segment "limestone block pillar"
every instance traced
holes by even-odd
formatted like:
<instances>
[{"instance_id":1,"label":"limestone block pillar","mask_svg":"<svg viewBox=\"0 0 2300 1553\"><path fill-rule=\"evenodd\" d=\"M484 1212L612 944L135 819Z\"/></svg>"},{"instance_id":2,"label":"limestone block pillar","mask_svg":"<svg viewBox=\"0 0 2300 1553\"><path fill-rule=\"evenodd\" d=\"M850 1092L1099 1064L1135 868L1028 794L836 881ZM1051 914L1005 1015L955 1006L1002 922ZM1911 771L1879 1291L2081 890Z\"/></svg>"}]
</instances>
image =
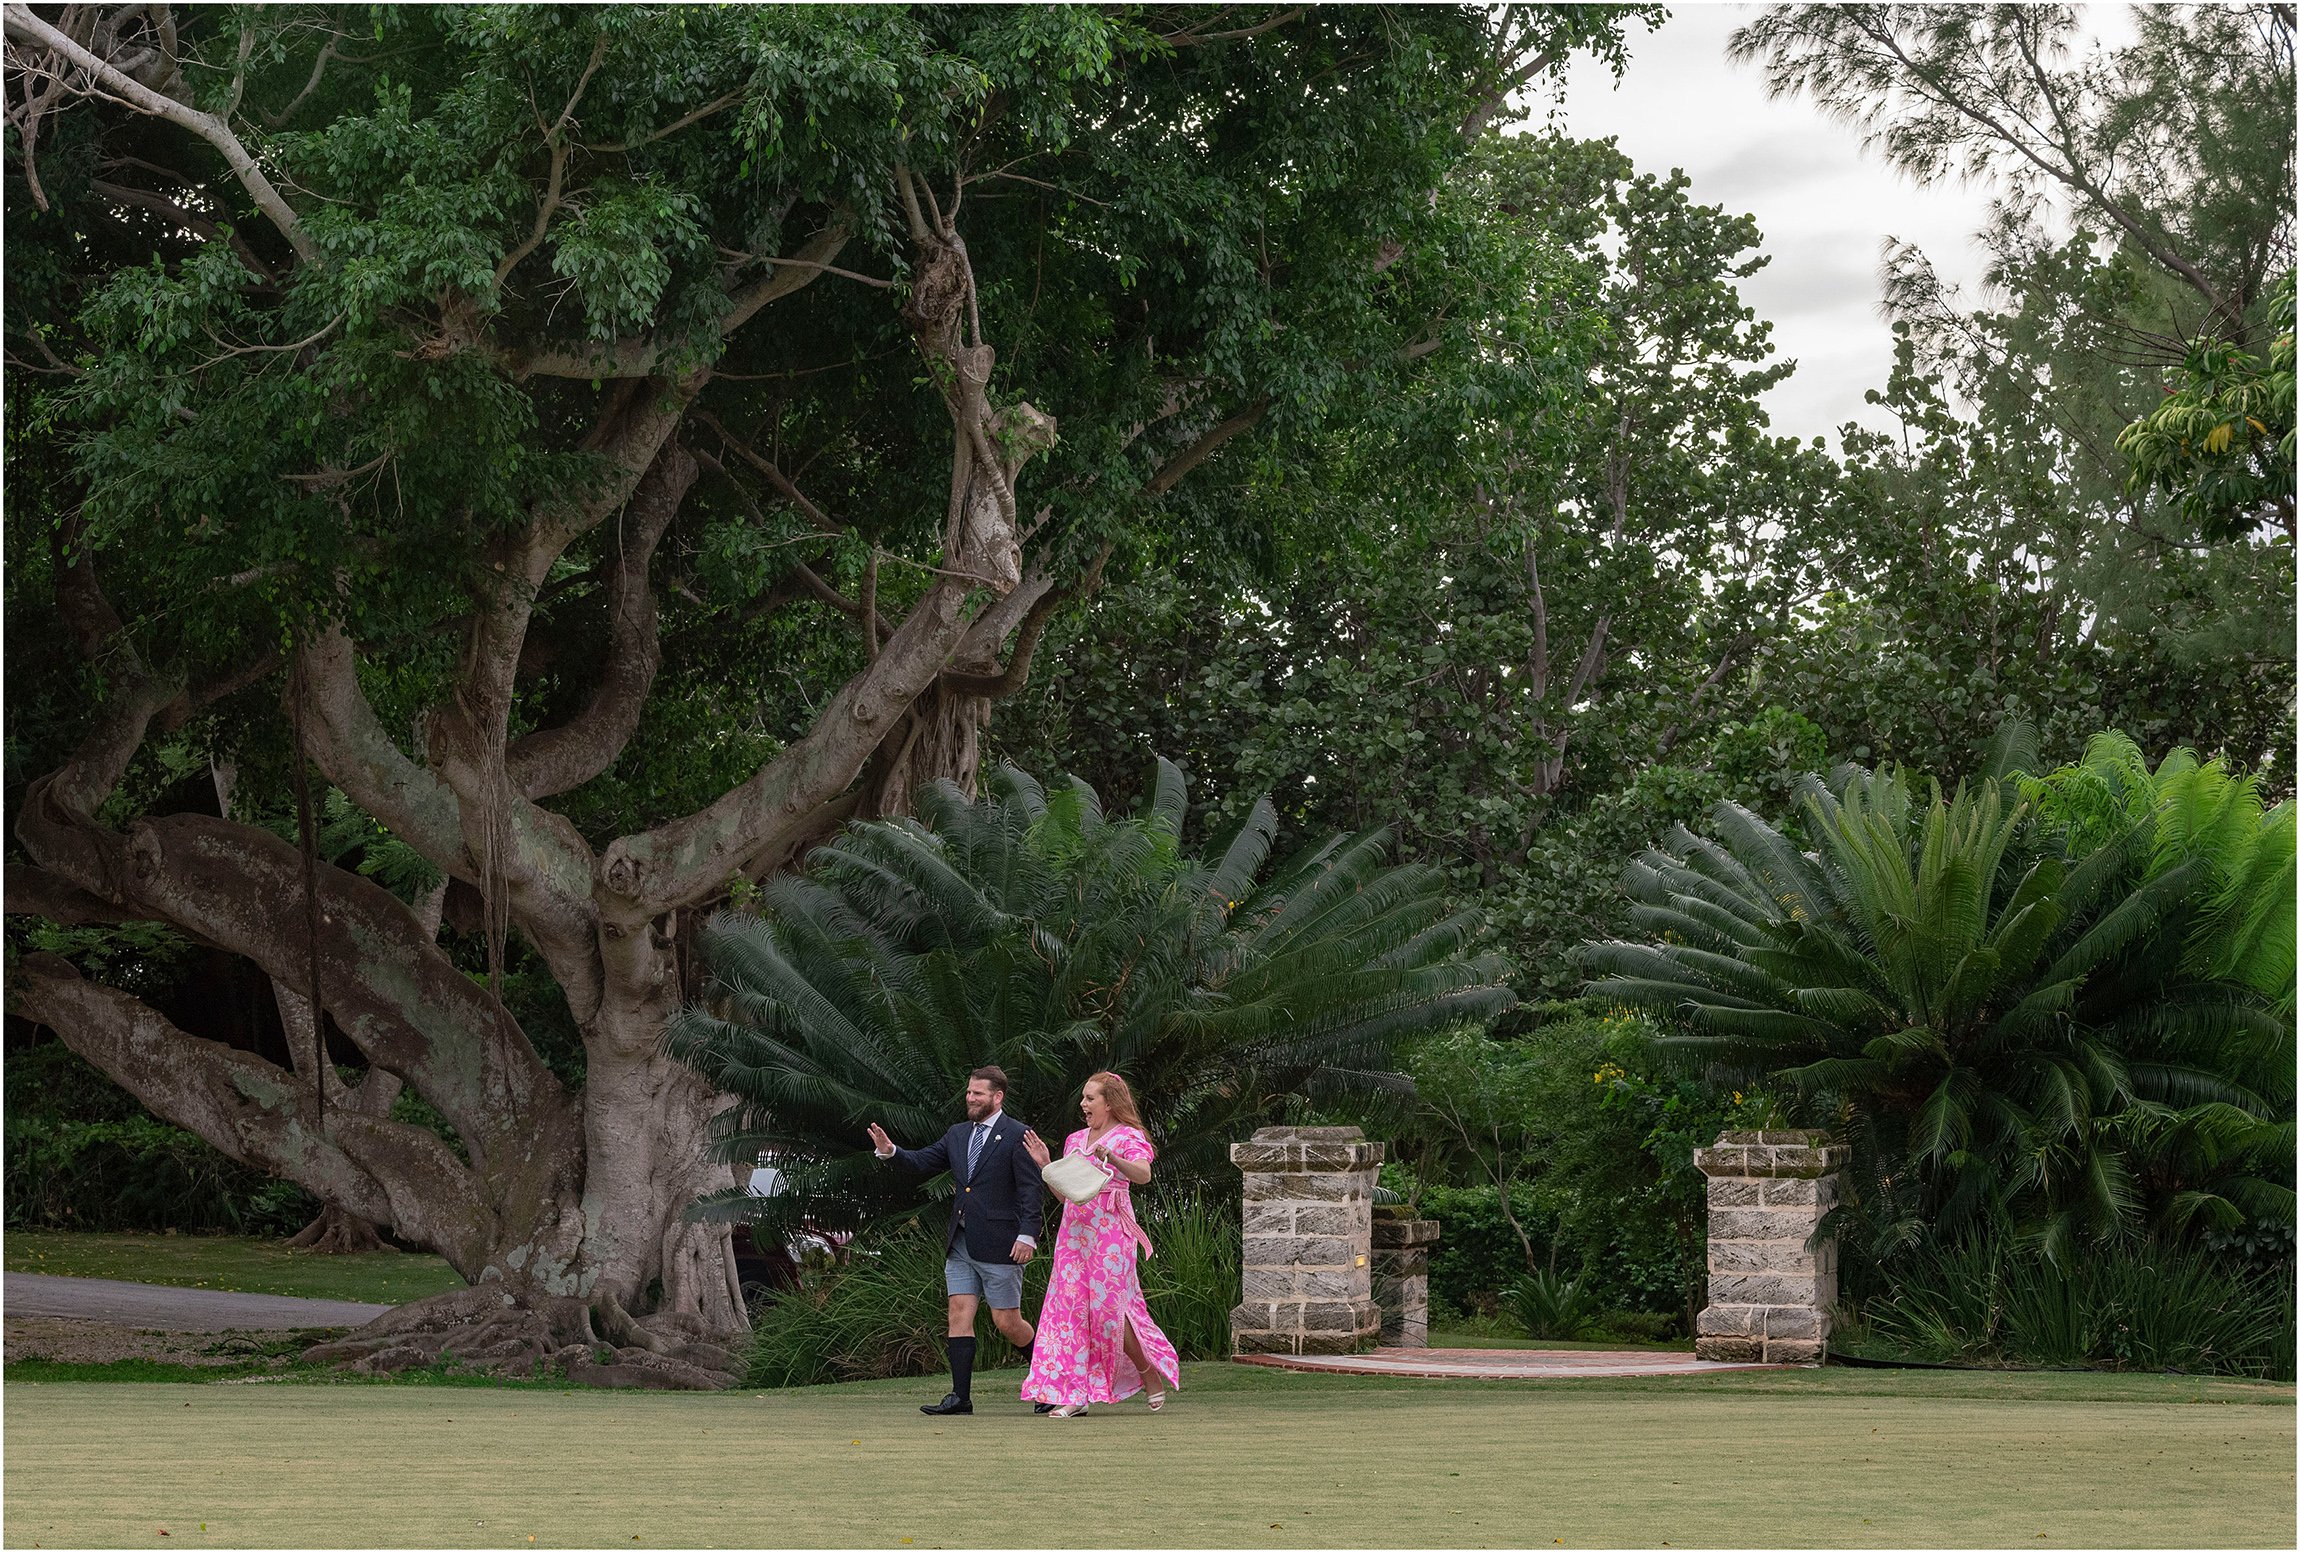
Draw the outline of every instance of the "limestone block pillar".
<instances>
[{"instance_id":1,"label":"limestone block pillar","mask_svg":"<svg viewBox=\"0 0 2300 1553\"><path fill-rule=\"evenodd\" d=\"M1739 1362L1818 1364L1823 1360L1837 1293L1835 1245L1830 1241L1813 1242L1816 1227L1838 1200L1839 1173L1849 1159L1849 1150L1814 1131L1724 1131L1711 1148L1695 1151L1694 1162L1707 1178L1708 1232L1708 1303L1698 1316L1695 1349L1700 1358Z\"/></svg>"},{"instance_id":2,"label":"limestone block pillar","mask_svg":"<svg viewBox=\"0 0 2300 1553\"><path fill-rule=\"evenodd\" d=\"M1258 1130L1249 1142L1231 1145L1230 1160L1243 1171L1243 1300L1231 1313L1234 1350L1241 1353L1348 1354L1371 1345L1380 1331L1380 1310L1373 1297L1371 1230L1374 1181L1384 1150L1355 1127L1278 1127Z\"/></svg>"},{"instance_id":3,"label":"limestone block pillar","mask_svg":"<svg viewBox=\"0 0 2300 1553\"><path fill-rule=\"evenodd\" d=\"M1439 1238L1440 1224L1436 1221L1375 1216L1372 1225L1374 1296L1381 1311L1381 1339L1386 1346L1424 1348L1428 1346L1428 1281L1430 1248Z\"/></svg>"}]
</instances>

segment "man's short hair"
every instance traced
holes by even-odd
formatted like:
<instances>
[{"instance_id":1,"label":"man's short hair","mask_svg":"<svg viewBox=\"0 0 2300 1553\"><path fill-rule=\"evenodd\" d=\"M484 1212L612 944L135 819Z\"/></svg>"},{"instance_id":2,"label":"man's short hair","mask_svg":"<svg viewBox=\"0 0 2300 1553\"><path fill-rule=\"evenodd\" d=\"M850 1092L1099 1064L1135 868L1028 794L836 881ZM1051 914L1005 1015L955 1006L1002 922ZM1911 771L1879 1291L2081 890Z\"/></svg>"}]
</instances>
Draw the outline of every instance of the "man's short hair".
<instances>
[{"instance_id":1,"label":"man's short hair","mask_svg":"<svg viewBox=\"0 0 2300 1553\"><path fill-rule=\"evenodd\" d=\"M991 1065L975 1069L969 1076L970 1080L984 1080L994 1092L1002 1094L1006 1092L1008 1085L1007 1077L1002 1068Z\"/></svg>"}]
</instances>

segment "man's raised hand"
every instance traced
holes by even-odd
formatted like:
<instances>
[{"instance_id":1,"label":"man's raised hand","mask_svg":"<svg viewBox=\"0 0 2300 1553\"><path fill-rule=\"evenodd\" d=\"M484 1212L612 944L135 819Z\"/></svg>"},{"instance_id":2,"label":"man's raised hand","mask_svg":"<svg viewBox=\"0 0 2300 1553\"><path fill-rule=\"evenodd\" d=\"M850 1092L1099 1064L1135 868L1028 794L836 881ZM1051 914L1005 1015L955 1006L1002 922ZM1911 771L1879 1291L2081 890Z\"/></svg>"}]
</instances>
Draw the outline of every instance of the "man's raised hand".
<instances>
[{"instance_id":1,"label":"man's raised hand","mask_svg":"<svg viewBox=\"0 0 2300 1553\"><path fill-rule=\"evenodd\" d=\"M879 1124L873 1122L868 1124L867 1131L875 1153L882 1157L890 1155L895 1151L895 1145L889 1136Z\"/></svg>"}]
</instances>

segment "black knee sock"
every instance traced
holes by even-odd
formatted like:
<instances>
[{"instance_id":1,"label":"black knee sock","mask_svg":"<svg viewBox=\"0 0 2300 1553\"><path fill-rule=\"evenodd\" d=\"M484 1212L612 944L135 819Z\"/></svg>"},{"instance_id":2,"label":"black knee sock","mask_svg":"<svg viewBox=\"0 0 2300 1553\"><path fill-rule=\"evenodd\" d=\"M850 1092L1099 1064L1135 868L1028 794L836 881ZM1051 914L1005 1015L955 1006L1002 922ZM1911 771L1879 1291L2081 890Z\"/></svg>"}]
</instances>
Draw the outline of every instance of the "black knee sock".
<instances>
[{"instance_id":1,"label":"black knee sock","mask_svg":"<svg viewBox=\"0 0 2300 1553\"><path fill-rule=\"evenodd\" d=\"M1033 1356L1034 1340L1033 1342L1021 1345L1017 1348L1018 1357L1026 1368L1031 1364Z\"/></svg>"},{"instance_id":2,"label":"black knee sock","mask_svg":"<svg viewBox=\"0 0 2300 1553\"><path fill-rule=\"evenodd\" d=\"M947 1344L952 1380L952 1392L962 1400L970 1400L971 1377L977 1341L973 1336L947 1338Z\"/></svg>"}]
</instances>

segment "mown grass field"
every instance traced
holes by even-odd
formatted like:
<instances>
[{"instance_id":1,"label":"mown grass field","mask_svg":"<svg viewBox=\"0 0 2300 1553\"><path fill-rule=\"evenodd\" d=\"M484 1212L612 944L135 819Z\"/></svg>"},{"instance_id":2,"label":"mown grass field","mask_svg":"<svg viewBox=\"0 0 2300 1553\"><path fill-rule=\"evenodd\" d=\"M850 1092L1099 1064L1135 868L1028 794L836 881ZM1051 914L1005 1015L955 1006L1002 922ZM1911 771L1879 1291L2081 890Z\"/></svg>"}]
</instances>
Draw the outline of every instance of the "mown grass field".
<instances>
[{"instance_id":1,"label":"mown grass field","mask_svg":"<svg viewBox=\"0 0 2300 1553\"><path fill-rule=\"evenodd\" d=\"M10 1231L4 1239L5 1270L305 1297L397 1304L463 1285L463 1280L440 1257L387 1251L352 1255L319 1255L290 1250L282 1240L216 1236Z\"/></svg>"},{"instance_id":2,"label":"mown grass field","mask_svg":"<svg viewBox=\"0 0 2300 1553\"><path fill-rule=\"evenodd\" d=\"M5 1389L7 1545L151 1546L1265 1546L2289 1546L2295 1541L2293 1388L2163 1377L1820 1370L1621 1381L1439 1382L1322 1377L1205 1363L1187 1367L1184 1392L1153 1418L1138 1403L1065 1422L1036 1418L1010 1396L1011 1375L985 1377L976 1417L931 1421L914 1410L933 1382L880 1382L782 1392L664 1395L411 1385L10 1385Z\"/></svg>"}]
</instances>

